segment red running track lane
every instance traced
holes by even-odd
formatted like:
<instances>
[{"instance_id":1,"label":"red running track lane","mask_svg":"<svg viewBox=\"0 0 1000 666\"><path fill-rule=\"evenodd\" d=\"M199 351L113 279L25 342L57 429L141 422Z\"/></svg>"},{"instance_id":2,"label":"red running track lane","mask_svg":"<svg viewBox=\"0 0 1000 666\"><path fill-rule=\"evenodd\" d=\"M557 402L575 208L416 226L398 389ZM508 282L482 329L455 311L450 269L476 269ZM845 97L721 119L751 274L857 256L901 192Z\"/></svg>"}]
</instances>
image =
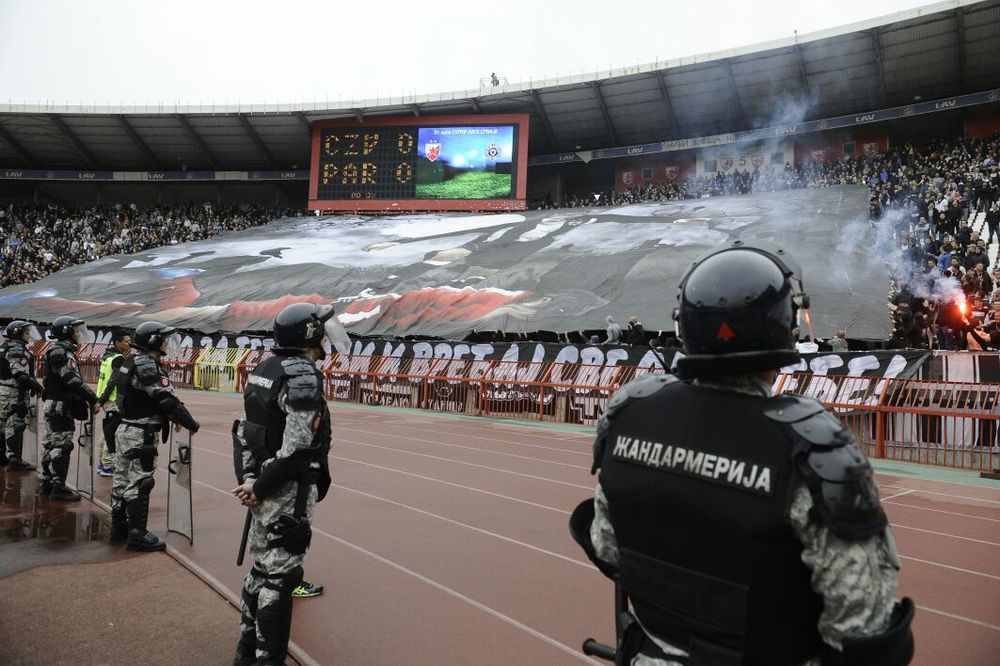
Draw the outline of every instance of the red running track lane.
<instances>
[{"instance_id":1,"label":"red running track lane","mask_svg":"<svg viewBox=\"0 0 1000 666\"><path fill-rule=\"evenodd\" d=\"M324 596L296 602L292 639L320 664L571 664L591 661L578 651L587 635L608 642L613 637L611 584L590 564L568 534L567 521L572 508L591 493L595 481L590 475L590 435L483 420L458 419L426 412L403 412L334 404L333 489L316 511L313 542L305 563L307 579L326 585ZM994 665L1000 642L1000 489L878 474L881 490L903 563L899 593L916 599L917 664ZM229 429L243 408L239 396L186 391L183 397L202 425L194 451L195 544L170 533L167 541L236 594L248 566L238 569L234 562L245 510L227 493L234 485ZM165 528L165 463L161 455L150 528L162 534ZM108 499L110 480L98 481L98 498Z\"/></svg>"}]
</instances>

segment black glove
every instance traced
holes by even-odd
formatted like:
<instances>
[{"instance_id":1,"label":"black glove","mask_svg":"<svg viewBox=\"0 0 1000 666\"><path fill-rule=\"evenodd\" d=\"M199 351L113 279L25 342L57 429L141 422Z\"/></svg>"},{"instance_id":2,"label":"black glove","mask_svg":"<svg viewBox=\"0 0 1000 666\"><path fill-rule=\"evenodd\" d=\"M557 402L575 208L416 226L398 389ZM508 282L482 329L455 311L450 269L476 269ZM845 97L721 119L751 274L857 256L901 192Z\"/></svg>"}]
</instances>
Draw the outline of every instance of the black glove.
<instances>
[{"instance_id":1,"label":"black glove","mask_svg":"<svg viewBox=\"0 0 1000 666\"><path fill-rule=\"evenodd\" d=\"M170 415L171 420L189 430L192 434L196 433L200 428L200 424L196 421L183 403L178 403Z\"/></svg>"}]
</instances>

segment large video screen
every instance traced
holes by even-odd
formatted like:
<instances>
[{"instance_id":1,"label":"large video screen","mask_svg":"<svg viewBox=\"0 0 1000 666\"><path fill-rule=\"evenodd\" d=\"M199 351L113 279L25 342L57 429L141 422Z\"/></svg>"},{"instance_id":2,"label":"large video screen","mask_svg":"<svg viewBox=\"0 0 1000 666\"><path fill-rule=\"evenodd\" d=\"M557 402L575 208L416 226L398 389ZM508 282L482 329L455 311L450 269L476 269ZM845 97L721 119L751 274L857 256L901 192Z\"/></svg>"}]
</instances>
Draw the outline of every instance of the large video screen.
<instances>
[{"instance_id":1,"label":"large video screen","mask_svg":"<svg viewBox=\"0 0 1000 666\"><path fill-rule=\"evenodd\" d=\"M509 125L496 127L438 127L420 128L418 134L418 157L416 175L416 197L420 199L493 199L510 198L512 194L514 135L514 127Z\"/></svg>"},{"instance_id":2,"label":"large video screen","mask_svg":"<svg viewBox=\"0 0 1000 666\"><path fill-rule=\"evenodd\" d=\"M320 210L413 210L524 209L527 117L523 115L504 116L431 117L424 123L414 125L412 117L379 119L364 122L320 121L314 126L312 167L309 208Z\"/></svg>"}]
</instances>

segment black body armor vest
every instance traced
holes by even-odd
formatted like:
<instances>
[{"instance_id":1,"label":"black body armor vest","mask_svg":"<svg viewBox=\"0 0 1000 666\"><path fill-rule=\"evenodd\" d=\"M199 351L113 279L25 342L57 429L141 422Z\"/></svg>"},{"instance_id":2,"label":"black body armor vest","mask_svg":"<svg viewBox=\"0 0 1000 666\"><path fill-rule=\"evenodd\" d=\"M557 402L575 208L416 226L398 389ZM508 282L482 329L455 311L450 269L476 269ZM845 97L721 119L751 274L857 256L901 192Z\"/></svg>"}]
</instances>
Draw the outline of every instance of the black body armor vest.
<instances>
[{"instance_id":1,"label":"black body armor vest","mask_svg":"<svg viewBox=\"0 0 1000 666\"><path fill-rule=\"evenodd\" d=\"M14 378L13 372L7 357L8 351L14 348L19 343L9 340L0 344L0 381L8 383L13 382ZM24 351L25 356L29 357L29 368L33 363L33 359Z\"/></svg>"},{"instance_id":2,"label":"black body armor vest","mask_svg":"<svg viewBox=\"0 0 1000 666\"><path fill-rule=\"evenodd\" d=\"M155 357L145 352L139 350L125 358L115 377L118 389L117 405L123 420L131 420L156 416L164 413L158 401L146 392L136 387L133 380L137 371L136 366L137 361L144 363L153 363L161 374L160 366Z\"/></svg>"},{"instance_id":3,"label":"black body armor vest","mask_svg":"<svg viewBox=\"0 0 1000 666\"><path fill-rule=\"evenodd\" d=\"M251 437L257 441L251 443L257 445L264 444L269 458L274 456L281 447L286 419L285 413L278 406L278 399L285 382L285 373L281 362L287 357L273 356L257 366L249 375L244 393L244 400L247 423L255 425L263 430L264 437Z\"/></svg>"},{"instance_id":4,"label":"black body armor vest","mask_svg":"<svg viewBox=\"0 0 1000 666\"><path fill-rule=\"evenodd\" d=\"M639 399L623 403L609 421L599 472L621 554L620 579L645 630L694 656L724 653L727 663L776 666L800 664L818 653L821 645L817 624L823 600L811 590L809 571L800 559L801 546L787 518L795 471L793 457L797 444L780 425L761 412L769 398L714 390L674 381Z\"/></svg>"},{"instance_id":5,"label":"black body armor vest","mask_svg":"<svg viewBox=\"0 0 1000 666\"><path fill-rule=\"evenodd\" d=\"M61 367L66 363L75 363L75 345L62 341L57 341L45 351L43 384L47 399L58 401L68 401L73 399L75 394L67 385L66 381L55 366ZM78 375L78 371L74 368L74 373Z\"/></svg>"},{"instance_id":6,"label":"black body armor vest","mask_svg":"<svg viewBox=\"0 0 1000 666\"><path fill-rule=\"evenodd\" d=\"M279 406L278 400L289 381L286 364L297 357L275 355L258 365L248 377L244 395L246 422L244 426L244 436L252 450L257 465L276 454L282 445L286 416ZM323 375L313 367L317 384L316 401L322 411L320 424L314 435L314 448L324 464L332 436L329 410L322 396ZM301 363L310 363L303 359Z\"/></svg>"}]
</instances>

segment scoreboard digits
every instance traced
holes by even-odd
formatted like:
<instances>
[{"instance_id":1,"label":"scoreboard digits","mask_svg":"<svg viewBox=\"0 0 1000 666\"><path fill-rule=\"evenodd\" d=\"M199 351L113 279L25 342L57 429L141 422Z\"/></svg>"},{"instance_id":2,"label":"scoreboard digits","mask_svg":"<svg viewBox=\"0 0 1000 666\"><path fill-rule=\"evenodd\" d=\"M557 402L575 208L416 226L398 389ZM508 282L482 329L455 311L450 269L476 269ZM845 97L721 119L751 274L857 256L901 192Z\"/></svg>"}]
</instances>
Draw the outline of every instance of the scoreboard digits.
<instances>
[{"instance_id":1,"label":"scoreboard digits","mask_svg":"<svg viewBox=\"0 0 1000 666\"><path fill-rule=\"evenodd\" d=\"M415 197L415 170L417 139L417 127L383 126L364 129L353 127L331 127L321 130L320 171L318 182L318 199L406 199Z\"/></svg>"}]
</instances>

